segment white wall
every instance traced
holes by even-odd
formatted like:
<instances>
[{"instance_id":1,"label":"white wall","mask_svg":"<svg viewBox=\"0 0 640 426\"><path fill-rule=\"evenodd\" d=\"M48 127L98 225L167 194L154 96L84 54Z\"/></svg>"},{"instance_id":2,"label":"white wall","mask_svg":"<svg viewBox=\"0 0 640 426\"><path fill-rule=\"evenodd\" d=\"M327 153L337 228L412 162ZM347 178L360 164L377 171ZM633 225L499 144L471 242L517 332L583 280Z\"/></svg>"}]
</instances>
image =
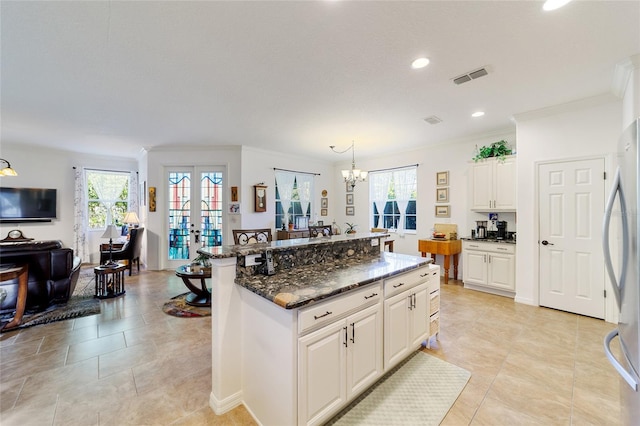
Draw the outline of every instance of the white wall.
<instances>
[{"instance_id":1,"label":"white wall","mask_svg":"<svg viewBox=\"0 0 640 426\"><path fill-rule=\"evenodd\" d=\"M21 229L26 237L38 240L61 240L64 246L73 248L74 204L74 172L73 167L135 172L138 168L137 160L128 158L96 156L23 144L19 144L2 141L0 157L7 159L18 173L17 177L0 177L0 185L4 187L24 187L53 188L57 189L57 218L51 222L37 223L0 223L0 239L5 237L8 232L13 229ZM99 255L99 244L106 242L99 237L103 234L103 230L88 233L88 247L92 260L98 261Z\"/></svg>"},{"instance_id":2,"label":"white wall","mask_svg":"<svg viewBox=\"0 0 640 426\"><path fill-rule=\"evenodd\" d=\"M536 163L545 161L593 156L606 156L607 175L611 176L611 158L616 149L621 127L621 101L609 95L605 95L547 109L523 114L516 116L518 147L517 165L518 183L518 240L516 260L516 300L523 303L538 305L538 230L536 170ZM606 186L607 194L610 188L611 181Z\"/></svg>"}]
</instances>

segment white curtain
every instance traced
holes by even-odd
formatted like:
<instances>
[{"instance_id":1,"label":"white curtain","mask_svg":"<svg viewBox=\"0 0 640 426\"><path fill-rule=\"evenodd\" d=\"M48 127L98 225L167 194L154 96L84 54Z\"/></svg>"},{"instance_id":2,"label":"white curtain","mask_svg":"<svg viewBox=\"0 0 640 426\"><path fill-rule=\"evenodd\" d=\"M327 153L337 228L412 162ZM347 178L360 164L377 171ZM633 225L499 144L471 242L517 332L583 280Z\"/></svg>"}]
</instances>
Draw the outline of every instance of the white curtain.
<instances>
[{"instance_id":1,"label":"white curtain","mask_svg":"<svg viewBox=\"0 0 640 426\"><path fill-rule=\"evenodd\" d=\"M380 217L380 221L377 226L384 228L384 223L383 219L385 205L388 199L389 187L391 179L391 174L387 172L377 173L373 173L369 174L370 185L371 189L371 196L377 208Z\"/></svg>"},{"instance_id":2,"label":"white curtain","mask_svg":"<svg viewBox=\"0 0 640 426\"><path fill-rule=\"evenodd\" d=\"M406 210L412 194L416 190L417 171L416 167L409 169L397 170L393 172L393 176L396 199L400 213L400 217L398 229L401 230L405 229Z\"/></svg>"},{"instance_id":3,"label":"white curtain","mask_svg":"<svg viewBox=\"0 0 640 426\"><path fill-rule=\"evenodd\" d=\"M131 172L129 180L129 191L128 189L129 199L128 210L136 213L140 218L141 214L139 210L139 189L138 172Z\"/></svg>"},{"instance_id":4,"label":"white curtain","mask_svg":"<svg viewBox=\"0 0 640 426\"><path fill-rule=\"evenodd\" d=\"M125 176L130 173L124 173L120 176L115 172L109 172L91 171L91 181L96 192L99 198L106 208L106 225L114 224L113 221L112 212L113 200L116 200L123 190L125 184L129 179Z\"/></svg>"},{"instance_id":5,"label":"white curtain","mask_svg":"<svg viewBox=\"0 0 640 426\"><path fill-rule=\"evenodd\" d=\"M86 263L90 262L89 252L87 249L87 213L85 208L87 205L85 183L85 176L84 169L74 168L74 216L73 239L73 246L74 254L80 258L82 263Z\"/></svg>"},{"instance_id":6,"label":"white curtain","mask_svg":"<svg viewBox=\"0 0 640 426\"><path fill-rule=\"evenodd\" d=\"M297 174L295 176L297 183L297 187L303 215L305 215L311 200L314 177L313 175L305 174ZM310 217L313 218L313 216Z\"/></svg>"},{"instance_id":7,"label":"white curtain","mask_svg":"<svg viewBox=\"0 0 640 426\"><path fill-rule=\"evenodd\" d=\"M288 220L288 211L291 204L290 200L291 200L295 178L295 174L288 172L276 170L275 175L279 193L281 202L285 217L285 220Z\"/></svg>"}]
</instances>

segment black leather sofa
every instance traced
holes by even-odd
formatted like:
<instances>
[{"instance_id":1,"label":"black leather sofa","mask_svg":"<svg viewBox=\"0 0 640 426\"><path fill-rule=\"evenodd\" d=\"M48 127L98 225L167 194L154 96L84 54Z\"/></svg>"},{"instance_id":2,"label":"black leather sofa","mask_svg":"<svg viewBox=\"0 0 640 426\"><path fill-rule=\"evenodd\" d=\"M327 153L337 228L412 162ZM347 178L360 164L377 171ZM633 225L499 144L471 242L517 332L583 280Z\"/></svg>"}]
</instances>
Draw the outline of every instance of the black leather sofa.
<instances>
[{"instance_id":1,"label":"black leather sofa","mask_svg":"<svg viewBox=\"0 0 640 426\"><path fill-rule=\"evenodd\" d=\"M78 279L81 263L79 258L75 258L71 248L63 248L61 241L31 241L27 242L6 242L0 243L0 265L13 265L28 264L28 291L25 309L42 310L55 303L65 303L73 293ZM15 311L18 291L18 283L17 279L0 282L0 288L6 291L6 297L0 305L0 313Z\"/></svg>"}]
</instances>

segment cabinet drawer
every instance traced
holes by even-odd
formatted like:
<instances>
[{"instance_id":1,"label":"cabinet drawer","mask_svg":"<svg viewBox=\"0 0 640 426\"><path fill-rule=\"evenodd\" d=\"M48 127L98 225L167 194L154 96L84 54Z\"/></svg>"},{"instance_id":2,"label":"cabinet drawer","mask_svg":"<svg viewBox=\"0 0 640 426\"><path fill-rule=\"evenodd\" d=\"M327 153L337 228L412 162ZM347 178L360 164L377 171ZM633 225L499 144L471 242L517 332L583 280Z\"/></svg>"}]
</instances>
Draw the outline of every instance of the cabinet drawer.
<instances>
[{"instance_id":1,"label":"cabinet drawer","mask_svg":"<svg viewBox=\"0 0 640 426\"><path fill-rule=\"evenodd\" d=\"M428 311L432 314L438 311L439 311L440 303L440 290L435 290L437 291L433 291L430 295L430 311Z\"/></svg>"},{"instance_id":2,"label":"cabinet drawer","mask_svg":"<svg viewBox=\"0 0 640 426\"><path fill-rule=\"evenodd\" d=\"M436 313L430 316L429 325L429 336L433 336L434 334L439 333L439 313Z\"/></svg>"},{"instance_id":3,"label":"cabinet drawer","mask_svg":"<svg viewBox=\"0 0 640 426\"><path fill-rule=\"evenodd\" d=\"M324 302L302 309L298 313L298 333L302 334L317 327L330 323L340 318L346 314L358 308L377 303L381 300L382 294L382 290L381 283L377 283L361 289L342 294Z\"/></svg>"},{"instance_id":4,"label":"cabinet drawer","mask_svg":"<svg viewBox=\"0 0 640 426\"><path fill-rule=\"evenodd\" d=\"M463 250L476 250L480 251L501 253L510 254L515 254L516 248L516 244L502 243L474 242L465 241L463 244Z\"/></svg>"},{"instance_id":5,"label":"cabinet drawer","mask_svg":"<svg viewBox=\"0 0 640 426\"><path fill-rule=\"evenodd\" d=\"M420 283L429 281L430 274L429 269L425 267L390 278L384 281L384 289L385 299L399 293Z\"/></svg>"}]
</instances>

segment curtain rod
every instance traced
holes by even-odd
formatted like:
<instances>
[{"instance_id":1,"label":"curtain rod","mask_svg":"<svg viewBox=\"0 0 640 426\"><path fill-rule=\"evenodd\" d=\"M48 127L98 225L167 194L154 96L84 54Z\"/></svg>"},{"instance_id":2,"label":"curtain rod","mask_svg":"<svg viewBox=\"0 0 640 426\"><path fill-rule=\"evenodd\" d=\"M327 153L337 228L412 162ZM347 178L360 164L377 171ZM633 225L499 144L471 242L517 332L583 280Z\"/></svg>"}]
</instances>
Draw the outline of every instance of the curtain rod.
<instances>
[{"instance_id":1,"label":"curtain rod","mask_svg":"<svg viewBox=\"0 0 640 426\"><path fill-rule=\"evenodd\" d=\"M410 164L410 165L398 167L382 169L374 170L369 171L368 173L382 172L385 171L397 170L407 168L413 167L417 167L420 165L418 164Z\"/></svg>"},{"instance_id":2,"label":"curtain rod","mask_svg":"<svg viewBox=\"0 0 640 426\"><path fill-rule=\"evenodd\" d=\"M288 172L304 174L315 175L320 176L320 173L307 172L299 171L285 169L275 168L275 167L272 169L276 170Z\"/></svg>"},{"instance_id":3,"label":"curtain rod","mask_svg":"<svg viewBox=\"0 0 640 426\"><path fill-rule=\"evenodd\" d=\"M110 170L106 169L88 168L83 168L86 170L102 172L106 172L123 173L132 173L132 171L124 170ZM75 166L71 166L74 170L78 167ZM134 172L137 174L139 174L138 170Z\"/></svg>"}]
</instances>

